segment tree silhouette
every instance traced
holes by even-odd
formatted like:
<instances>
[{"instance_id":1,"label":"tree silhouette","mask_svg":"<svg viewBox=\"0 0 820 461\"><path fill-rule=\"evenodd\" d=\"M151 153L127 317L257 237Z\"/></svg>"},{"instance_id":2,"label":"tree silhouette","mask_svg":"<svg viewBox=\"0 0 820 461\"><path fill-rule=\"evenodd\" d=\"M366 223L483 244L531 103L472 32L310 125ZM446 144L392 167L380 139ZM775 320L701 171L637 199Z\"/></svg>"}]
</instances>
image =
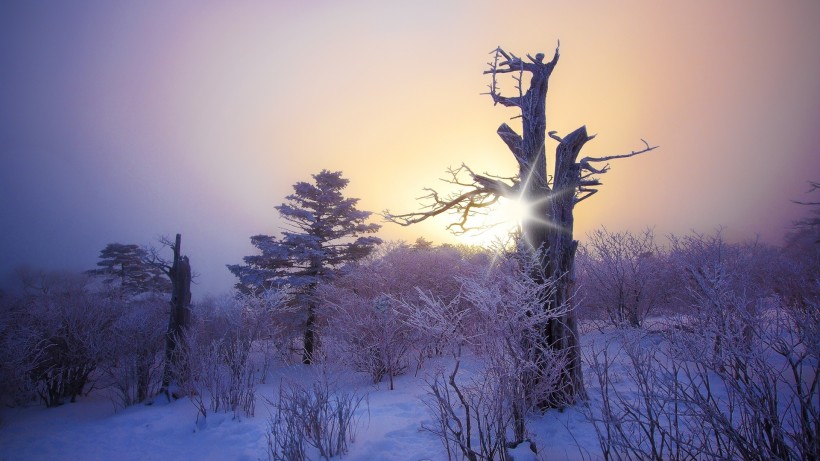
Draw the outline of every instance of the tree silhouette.
<instances>
[{"instance_id":1,"label":"tree silhouette","mask_svg":"<svg viewBox=\"0 0 820 461\"><path fill-rule=\"evenodd\" d=\"M542 283L550 283L555 286L542 308L555 312L562 306L569 306L565 313L541 326L543 343L531 350L536 351L546 346L563 355L567 364L562 371L556 391L540 404L544 407L563 407L585 397L580 356L576 314L572 308L575 277L574 262L578 242L573 239L574 206L596 193L601 182L595 175L605 174L609 169L608 161L637 155L656 149L644 141L644 148L625 154L600 157L584 157L578 160L579 152L591 139L584 125L561 138L555 131L546 132L546 100L549 78L559 60L559 46L550 61L544 62L545 55L541 53L523 59L500 48L493 51L494 56L484 73L492 76L488 93L495 104L518 108L522 125L521 135L504 122L496 131L518 162L518 176L509 178L474 173L466 165L451 171L452 177L448 182L467 188L451 196L443 197L430 188L424 211L401 214L385 213L387 220L406 226L446 212L454 212L459 218L448 227L458 234L471 230L469 217L497 202L499 197L506 197L526 203L532 214L521 223L522 235L525 246L539 261L530 275ZM498 75L511 73L518 93L514 96L502 96L498 83ZM546 135L557 142L553 174L547 174ZM525 73L531 76L526 92L523 87Z\"/></svg>"},{"instance_id":2,"label":"tree silhouette","mask_svg":"<svg viewBox=\"0 0 820 461\"><path fill-rule=\"evenodd\" d=\"M149 252L135 244L109 243L100 253L100 261L96 262L99 267L85 272L91 275L101 276L104 284L118 290L121 294L134 295L148 292L165 293L171 291L171 285L160 268L153 264Z\"/></svg>"}]
</instances>

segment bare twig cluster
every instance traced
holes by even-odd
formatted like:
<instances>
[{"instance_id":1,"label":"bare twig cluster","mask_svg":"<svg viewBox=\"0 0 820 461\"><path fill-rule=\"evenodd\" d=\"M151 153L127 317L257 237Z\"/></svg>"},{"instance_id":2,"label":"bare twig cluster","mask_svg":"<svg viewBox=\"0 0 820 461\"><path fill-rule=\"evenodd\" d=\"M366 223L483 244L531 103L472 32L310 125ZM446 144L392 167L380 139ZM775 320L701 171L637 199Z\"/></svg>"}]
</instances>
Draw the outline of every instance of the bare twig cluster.
<instances>
[{"instance_id":1,"label":"bare twig cluster","mask_svg":"<svg viewBox=\"0 0 820 461\"><path fill-rule=\"evenodd\" d=\"M266 400L275 409L269 421L270 431L267 435L268 457L270 461L306 461L310 459L309 448L315 449L323 460L343 456L348 450L348 443L354 439L359 418L357 412L362 403L367 404L365 396L339 389L327 374L323 373L314 381L306 384L290 383L282 383L276 401Z\"/></svg>"},{"instance_id":2,"label":"bare twig cluster","mask_svg":"<svg viewBox=\"0 0 820 461\"><path fill-rule=\"evenodd\" d=\"M497 177L487 174L476 174L467 165L463 164L459 167L447 169L448 177L441 181L463 188L458 192L442 197L439 192L431 188L425 188L426 195L418 198L422 203L422 209L427 211L398 214L392 214L388 211L384 211L384 217L389 221L405 226L417 223L434 216L449 212L457 216L457 221L448 225L447 229L458 235L474 230L479 229L469 224L469 218L485 213L487 209L496 204L501 197L515 197L519 194L518 183L517 179ZM511 181L509 185L505 180Z\"/></svg>"},{"instance_id":3,"label":"bare twig cluster","mask_svg":"<svg viewBox=\"0 0 820 461\"><path fill-rule=\"evenodd\" d=\"M690 239L686 269L693 313L660 333L653 334L634 330L621 333L619 340L595 347L587 358L597 381L599 406L588 406L587 416L594 425L605 460L637 459L668 460L710 459L779 460L816 460L820 454L820 315L816 299L807 301L809 310L802 305L791 305L759 289L760 281L737 270L728 270L742 255L733 254L737 249L716 239Z\"/></svg>"},{"instance_id":4,"label":"bare twig cluster","mask_svg":"<svg viewBox=\"0 0 820 461\"><path fill-rule=\"evenodd\" d=\"M206 426L208 413L231 413L235 419L253 416L255 409L256 384L262 380L271 360L270 347L259 349L260 345L271 345L278 333L277 313L288 300L287 296L277 291L272 290L258 295L245 295L237 299L223 300L222 305L213 305L209 309L201 305L195 323L185 332L184 347L178 351L179 357L174 372L175 377L198 410L197 425Z\"/></svg>"}]
</instances>

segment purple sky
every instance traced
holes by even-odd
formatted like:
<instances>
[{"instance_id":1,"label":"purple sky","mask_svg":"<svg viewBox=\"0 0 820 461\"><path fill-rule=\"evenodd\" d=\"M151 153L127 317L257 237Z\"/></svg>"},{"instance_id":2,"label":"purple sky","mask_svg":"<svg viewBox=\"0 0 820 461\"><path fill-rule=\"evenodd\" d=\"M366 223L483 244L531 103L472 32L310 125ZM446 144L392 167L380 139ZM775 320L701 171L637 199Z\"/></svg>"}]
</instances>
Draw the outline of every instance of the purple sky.
<instances>
[{"instance_id":1,"label":"purple sky","mask_svg":"<svg viewBox=\"0 0 820 461\"><path fill-rule=\"evenodd\" d=\"M480 95L488 82L481 72L495 45L517 53L551 52L561 39L561 60L551 78L547 128L565 134L583 124L599 136L585 148L584 155L609 155L641 147L641 137L662 147L646 156L614 163L600 194L578 206L575 233L579 237L602 224L613 230L656 228L656 233L706 231L725 225L729 236L777 241L802 210L788 200L804 198L808 180L820 180L820 27L820 2L706 1L684 2L521 2L443 1L391 2L354 0L342 2L54 2L0 2L0 202L0 277L21 264L54 269L93 268L100 250L109 242L150 244L160 235L183 234L183 249L201 276L194 296L226 291L234 281L224 266L250 253L249 235L278 231L275 209L294 183L324 168L343 171L351 181L349 192L368 210L412 211L423 186L434 186L446 168L468 162L475 170L514 175L513 159L494 131L514 114ZM412 240L421 234L438 242L457 240L444 232L446 217L408 229L385 225L382 238Z\"/></svg>"}]
</instances>

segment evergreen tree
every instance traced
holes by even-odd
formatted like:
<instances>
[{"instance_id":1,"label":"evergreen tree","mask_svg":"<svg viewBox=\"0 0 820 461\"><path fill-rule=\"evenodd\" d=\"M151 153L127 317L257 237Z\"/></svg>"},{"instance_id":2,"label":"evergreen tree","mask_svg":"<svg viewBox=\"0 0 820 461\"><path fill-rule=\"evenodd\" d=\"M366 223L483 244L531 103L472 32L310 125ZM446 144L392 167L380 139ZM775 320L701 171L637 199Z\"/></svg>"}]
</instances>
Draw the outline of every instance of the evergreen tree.
<instances>
[{"instance_id":1,"label":"evergreen tree","mask_svg":"<svg viewBox=\"0 0 820 461\"><path fill-rule=\"evenodd\" d=\"M299 182L293 186L294 193L286 197L286 202L276 207L286 226L280 237L261 235L251 237L252 243L262 254L243 257L245 265L228 265L229 270L239 278L236 288L243 293L256 293L272 288L287 288L295 294L295 301L305 309L306 321L304 336L304 363L311 363L315 345L316 304L312 294L318 284L333 277L346 265L369 255L382 239L365 235L374 233L381 227L377 224L365 222L372 213L356 209L357 199L344 197L342 192L349 182L341 173L324 170L313 176L315 183Z\"/></svg>"},{"instance_id":2,"label":"evergreen tree","mask_svg":"<svg viewBox=\"0 0 820 461\"><path fill-rule=\"evenodd\" d=\"M171 285L160 268L150 262L149 254L146 250L134 244L109 243L100 253L100 260L97 264L99 268L86 271L86 273L103 277L103 281L106 285L119 290L122 294L133 295L149 292L160 293L170 292Z\"/></svg>"}]
</instances>

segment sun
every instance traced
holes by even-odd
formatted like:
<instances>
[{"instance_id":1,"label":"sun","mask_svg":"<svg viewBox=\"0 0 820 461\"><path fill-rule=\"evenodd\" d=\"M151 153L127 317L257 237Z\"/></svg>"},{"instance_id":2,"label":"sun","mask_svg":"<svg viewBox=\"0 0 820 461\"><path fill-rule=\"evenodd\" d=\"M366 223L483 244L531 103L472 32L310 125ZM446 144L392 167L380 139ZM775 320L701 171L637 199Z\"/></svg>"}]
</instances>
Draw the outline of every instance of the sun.
<instances>
[{"instance_id":1,"label":"sun","mask_svg":"<svg viewBox=\"0 0 820 461\"><path fill-rule=\"evenodd\" d=\"M485 210L486 212L471 218L471 224L475 225L474 230L468 232L462 236L462 240L471 245L486 247L496 246L500 244L506 246L514 235L519 234L523 221L534 219L533 206L529 203L521 199L507 198L501 197L494 206Z\"/></svg>"},{"instance_id":2,"label":"sun","mask_svg":"<svg viewBox=\"0 0 820 461\"><path fill-rule=\"evenodd\" d=\"M516 226L520 226L524 221L533 219L533 207L531 203L522 198L512 199L501 197L498 203L498 209L494 214L500 222Z\"/></svg>"},{"instance_id":3,"label":"sun","mask_svg":"<svg viewBox=\"0 0 820 461\"><path fill-rule=\"evenodd\" d=\"M543 214L544 202L550 201L550 197L545 197L535 200L526 200L522 197L516 198L501 197L495 205L485 210L481 215L473 216L470 224L475 224L474 230L468 232L462 236L464 242L470 245L486 247L505 247L514 242L514 237L522 235L522 227L534 223L538 226L560 229L558 225L552 222Z\"/></svg>"}]
</instances>

